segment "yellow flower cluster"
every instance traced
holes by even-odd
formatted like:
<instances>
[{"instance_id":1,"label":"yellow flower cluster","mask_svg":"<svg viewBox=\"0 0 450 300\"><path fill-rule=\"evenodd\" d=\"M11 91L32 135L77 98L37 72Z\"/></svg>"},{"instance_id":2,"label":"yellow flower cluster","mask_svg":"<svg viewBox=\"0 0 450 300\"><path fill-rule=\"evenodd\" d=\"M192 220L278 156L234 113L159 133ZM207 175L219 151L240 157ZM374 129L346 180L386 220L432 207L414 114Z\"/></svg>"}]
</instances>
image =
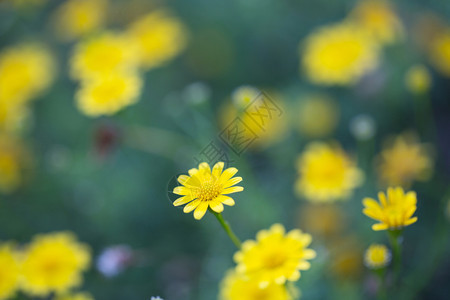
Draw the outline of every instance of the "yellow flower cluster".
<instances>
[{"instance_id":1,"label":"yellow flower cluster","mask_svg":"<svg viewBox=\"0 0 450 300\"><path fill-rule=\"evenodd\" d=\"M75 79L80 81L81 85L75 96L78 108L84 114L91 117L95 117L103 115L112 115L129 106L136 103L139 99L143 84L141 69L149 69L163 64L183 50L187 41L185 27L166 10L157 10L132 23L129 29L123 32L115 32L105 31L83 40L76 45L71 61L71 76ZM89 18L88 24L66 24L70 31L74 31L69 36L79 35L98 26L101 20L100 12L96 13L104 5L103 1L97 2L73 0L73 4L81 11L77 12L67 8L68 19L72 17L73 21L67 20L65 22L79 23L81 18ZM92 5L96 5L94 9L89 9ZM73 16L76 12L82 16Z\"/></svg>"},{"instance_id":2,"label":"yellow flower cluster","mask_svg":"<svg viewBox=\"0 0 450 300\"><path fill-rule=\"evenodd\" d=\"M307 146L305 151L299 157L297 163L297 168L299 176L295 184L295 189L298 195L304 197L308 200L314 202L332 202L337 200L344 199L351 195L352 191L362 183L363 179L363 172L357 168L355 164L341 148L338 144L333 145L319 142L313 142Z\"/></svg>"},{"instance_id":3,"label":"yellow flower cluster","mask_svg":"<svg viewBox=\"0 0 450 300\"><path fill-rule=\"evenodd\" d=\"M366 251L364 257L364 261L366 265L366 266L372 269L377 269L382 268L388 265L391 259L391 254L389 250L385 245L379 244L373 244L369 246L369 247Z\"/></svg>"},{"instance_id":4,"label":"yellow flower cluster","mask_svg":"<svg viewBox=\"0 0 450 300\"><path fill-rule=\"evenodd\" d=\"M399 185L405 187L409 187L415 180L424 181L430 177L433 167L433 160L428 146L419 143L416 136L411 133L405 133L405 134L397 136L388 142L383 150L380 154L377 160L378 173L381 182L388 186L394 186Z\"/></svg>"},{"instance_id":5,"label":"yellow flower cluster","mask_svg":"<svg viewBox=\"0 0 450 300\"><path fill-rule=\"evenodd\" d=\"M228 168L224 170L224 162L217 162L212 169L206 162L199 164L198 169L194 168L189 170L189 175L181 175L176 179L183 186L178 186L174 188L173 193L182 196L172 203L176 206L187 204L184 208L184 212L187 213L194 211L194 218L200 220L205 214L208 209L210 209L217 213L221 213L224 209L223 204L233 206L236 202L230 197L226 195L243 191L243 187L234 186L243 180L241 177L232 177L239 171L235 168Z\"/></svg>"},{"instance_id":6,"label":"yellow flower cluster","mask_svg":"<svg viewBox=\"0 0 450 300\"><path fill-rule=\"evenodd\" d=\"M300 277L300 271L308 270L310 267L308 260L312 259L316 256L316 252L308 247L312 240L311 236L297 229L292 230L286 233L284 227L280 224L275 224L268 230L261 230L257 235L255 240L250 240L243 242L241 250L234 255L234 259L237 264L235 270L228 273L223 281L221 289L221 295L223 300L229 300L286 299L291 299L285 284L288 281L297 281Z\"/></svg>"},{"instance_id":7,"label":"yellow flower cluster","mask_svg":"<svg viewBox=\"0 0 450 300\"><path fill-rule=\"evenodd\" d=\"M79 243L76 239L74 235L68 232L60 232L35 236L31 243L23 249L18 250L10 244L0 244L0 299L7 299L13 295L19 289L30 295L35 296L44 297L52 293L57 293L60 300L92 300L92 298L86 294L75 294L71 296L67 294L71 289L80 285L82 280L81 273L87 269L90 263L90 253L86 245Z\"/></svg>"}]
</instances>

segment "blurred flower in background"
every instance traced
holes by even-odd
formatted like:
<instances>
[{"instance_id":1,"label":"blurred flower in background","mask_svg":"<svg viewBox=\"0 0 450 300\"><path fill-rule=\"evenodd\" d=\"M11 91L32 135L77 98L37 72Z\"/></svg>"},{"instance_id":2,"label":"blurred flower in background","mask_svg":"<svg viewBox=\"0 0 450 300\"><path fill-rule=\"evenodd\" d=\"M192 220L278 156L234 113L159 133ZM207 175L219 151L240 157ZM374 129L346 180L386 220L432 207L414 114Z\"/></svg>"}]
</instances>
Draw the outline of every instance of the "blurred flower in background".
<instances>
[{"instance_id":1,"label":"blurred flower in background","mask_svg":"<svg viewBox=\"0 0 450 300\"><path fill-rule=\"evenodd\" d=\"M25 175L25 171L31 166L31 158L28 151L20 140L12 136L5 135L0 133L0 193L10 193L17 189L24 181Z\"/></svg>"},{"instance_id":2,"label":"blurred flower in background","mask_svg":"<svg viewBox=\"0 0 450 300\"><path fill-rule=\"evenodd\" d=\"M19 256L12 243L1 243L0 241L0 299L9 299L13 296L17 289L19 284L20 267L19 260Z\"/></svg>"},{"instance_id":3,"label":"blurred flower in background","mask_svg":"<svg viewBox=\"0 0 450 300\"><path fill-rule=\"evenodd\" d=\"M391 259L391 254L389 250L385 245L379 244L373 244L369 246L369 247L366 251L364 257L364 262L367 267L373 269L377 269L385 267L388 265Z\"/></svg>"},{"instance_id":4,"label":"blurred flower in background","mask_svg":"<svg viewBox=\"0 0 450 300\"><path fill-rule=\"evenodd\" d=\"M314 142L307 145L305 150L299 157L297 161L297 169L299 176L295 184L295 189L298 195L312 202L331 202L345 199L350 196L354 189L363 183L364 174L356 167L354 162L341 148L337 143L330 144L317 142Z\"/></svg>"},{"instance_id":5,"label":"blurred flower in background","mask_svg":"<svg viewBox=\"0 0 450 300\"><path fill-rule=\"evenodd\" d=\"M94 300L94 299L89 293L79 292L78 293L68 294L59 295L55 297L55 300Z\"/></svg>"},{"instance_id":6,"label":"blurred flower in background","mask_svg":"<svg viewBox=\"0 0 450 300\"><path fill-rule=\"evenodd\" d=\"M317 204L309 204L300 207L298 216L299 227L303 228L316 236L321 237L326 239L334 237L344 229L346 223L346 219L344 214L338 205L333 203Z\"/></svg>"},{"instance_id":7,"label":"blurred flower in background","mask_svg":"<svg viewBox=\"0 0 450 300\"><path fill-rule=\"evenodd\" d=\"M426 93L430 90L432 82L431 75L427 68L423 65L415 65L410 67L407 72L405 76L405 83L407 88L411 93L420 95Z\"/></svg>"},{"instance_id":8,"label":"blurred flower in background","mask_svg":"<svg viewBox=\"0 0 450 300\"><path fill-rule=\"evenodd\" d=\"M450 27L441 30L438 34L434 35L429 46L429 53L430 59L436 69L441 72L444 76L450 77Z\"/></svg>"},{"instance_id":9,"label":"blurred flower in background","mask_svg":"<svg viewBox=\"0 0 450 300\"><path fill-rule=\"evenodd\" d=\"M404 187L408 187L415 181L425 181L430 179L433 169L433 161L430 146L419 143L416 135L410 132L406 133L387 140L386 144L376 160L376 164L380 181L387 186L394 186L399 185Z\"/></svg>"},{"instance_id":10,"label":"blurred flower in background","mask_svg":"<svg viewBox=\"0 0 450 300\"><path fill-rule=\"evenodd\" d=\"M134 251L129 246L125 245L119 245L113 246L104 249L97 259L96 265L99 272L101 272L104 276L109 277L116 276L122 272L131 265L134 259Z\"/></svg>"}]
</instances>

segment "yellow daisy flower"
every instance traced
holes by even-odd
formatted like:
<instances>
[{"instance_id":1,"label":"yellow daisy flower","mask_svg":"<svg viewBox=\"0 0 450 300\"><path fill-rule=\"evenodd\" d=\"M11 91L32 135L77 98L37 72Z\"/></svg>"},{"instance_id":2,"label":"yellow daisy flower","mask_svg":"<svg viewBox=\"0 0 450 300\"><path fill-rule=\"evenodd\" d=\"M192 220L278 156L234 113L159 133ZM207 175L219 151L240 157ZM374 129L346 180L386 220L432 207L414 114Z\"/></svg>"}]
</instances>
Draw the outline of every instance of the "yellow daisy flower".
<instances>
[{"instance_id":1,"label":"yellow daisy flower","mask_svg":"<svg viewBox=\"0 0 450 300\"><path fill-rule=\"evenodd\" d=\"M378 196L380 203L371 198L364 198L363 200L364 208L363 213L369 217L380 222L372 226L373 231L388 230L396 230L412 224L417 221L417 217L412 217L412 216L416 210L416 202L417 204L416 194L414 191L410 191L405 194L404 190L400 187L391 187L387 189L387 193L379 192Z\"/></svg>"},{"instance_id":2,"label":"yellow daisy flower","mask_svg":"<svg viewBox=\"0 0 450 300\"><path fill-rule=\"evenodd\" d=\"M353 21L367 30L381 43L390 43L394 42L403 36L404 29L400 19L396 14L391 4L384 0L366 0L364 1L360 1L350 14L350 20Z\"/></svg>"},{"instance_id":3,"label":"yellow daisy flower","mask_svg":"<svg viewBox=\"0 0 450 300\"><path fill-rule=\"evenodd\" d=\"M228 271L221 284L220 300L259 300L263 299L278 300L292 300L285 285L271 284L264 288L261 288L258 281L253 278L248 279L238 274L234 271Z\"/></svg>"},{"instance_id":4,"label":"yellow daisy flower","mask_svg":"<svg viewBox=\"0 0 450 300\"><path fill-rule=\"evenodd\" d=\"M79 243L73 234L66 232L60 232L35 236L32 242L28 247L24 255L22 266L23 289L28 293L38 296L45 296L52 292L63 293L74 287L80 285L82 281L81 273L87 269L90 263L90 253L86 245Z\"/></svg>"},{"instance_id":5,"label":"yellow daisy flower","mask_svg":"<svg viewBox=\"0 0 450 300\"><path fill-rule=\"evenodd\" d=\"M297 228L285 234L285 228L280 224L275 224L268 230L263 230L259 231L256 237L256 241L252 240L245 241L242 245L241 250L234 255L234 259L237 264L236 271L242 275L257 281L260 288L268 287L271 283L283 284L287 281L297 281L300 277L300 270L309 270L310 264L307 260L315 258L316 254L314 250L307 248L310 244L312 239L310 235L304 233Z\"/></svg>"},{"instance_id":6,"label":"yellow daisy flower","mask_svg":"<svg viewBox=\"0 0 450 300\"><path fill-rule=\"evenodd\" d=\"M373 244L369 246L369 247L366 251L364 257L364 261L366 265L366 266L372 269L377 269L382 268L388 265L391 259L391 254L389 250L385 245L379 244Z\"/></svg>"},{"instance_id":7,"label":"yellow daisy flower","mask_svg":"<svg viewBox=\"0 0 450 300\"><path fill-rule=\"evenodd\" d=\"M406 187L409 187L414 180L424 181L428 180L431 175L433 168L433 160L429 152L430 151L427 145L419 143L416 136L411 133L407 133L398 136L388 142L377 159L377 168L380 180L387 186L393 186L398 185Z\"/></svg>"},{"instance_id":8,"label":"yellow daisy flower","mask_svg":"<svg viewBox=\"0 0 450 300\"><path fill-rule=\"evenodd\" d=\"M450 29L446 29L448 30L444 30L432 38L429 47L429 51L430 59L436 69L441 72L444 76L450 77Z\"/></svg>"},{"instance_id":9,"label":"yellow daisy flower","mask_svg":"<svg viewBox=\"0 0 450 300\"><path fill-rule=\"evenodd\" d=\"M180 53L186 47L187 41L187 32L184 25L167 10L157 10L140 18L131 25L128 31L130 35L138 46L141 64L148 69L160 66Z\"/></svg>"},{"instance_id":10,"label":"yellow daisy flower","mask_svg":"<svg viewBox=\"0 0 450 300\"><path fill-rule=\"evenodd\" d=\"M0 192L5 193L11 193L19 187L23 181L24 174L23 173L24 170L30 162L30 157L26 150L20 141L10 136L0 134Z\"/></svg>"},{"instance_id":11,"label":"yellow daisy flower","mask_svg":"<svg viewBox=\"0 0 450 300\"><path fill-rule=\"evenodd\" d=\"M18 287L20 270L18 259L13 247L10 243L0 243L0 299L10 299L14 294Z\"/></svg>"},{"instance_id":12,"label":"yellow daisy flower","mask_svg":"<svg viewBox=\"0 0 450 300\"><path fill-rule=\"evenodd\" d=\"M337 144L331 145L325 143L313 142L307 146L305 151L300 156L297 162L297 168L299 173L299 177L295 184L296 191L299 196L303 196L308 200L314 202L331 202L349 197L354 189L363 183L363 172L356 167L354 162L348 156Z\"/></svg>"},{"instance_id":13,"label":"yellow daisy flower","mask_svg":"<svg viewBox=\"0 0 450 300\"><path fill-rule=\"evenodd\" d=\"M48 50L44 46L36 44L22 44L4 49L0 54L0 102L21 103L31 100L49 86L52 81L54 74L54 61Z\"/></svg>"},{"instance_id":14,"label":"yellow daisy flower","mask_svg":"<svg viewBox=\"0 0 450 300\"><path fill-rule=\"evenodd\" d=\"M320 28L313 32L306 40L301 48L302 64L303 69L306 75L313 83L327 85L349 85L353 84L362 76L376 67L379 59L379 50L377 44L367 31L360 27L351 23L344 23Z\"/></svg>"},{"instance_id":15,"label":"yellow daisy flower","mask_svg":"<svg viewBox=\"0 0 450 300\"><path fill-rule=\"evenodd\" d=\"M83 36L99 28L103 23L105 18L107 6L107 0L70 0L63 3L56 11L53 17L54 19L54 27L56 32L61 40L73 40Z\"/></svg>"},{"instance_id":16,"label":"yellow daisy flower","mask_svg":"<svg viewBox=\"0 0 450 300\"><path fill-rule=\"evenodd\" d=\"M77 293L69 294L65 294L56 296L55 300L94 300L94 299L89 293L79 292Z\"/></svg>"},{"instance_id":17,"label":"yellow daisy flower","mask_svg":"<svg viewBox=\"0 0 450 300\"><path fill-rule=\"evenodd\" d=\"M430 88L431 84L431 75L427 68L423 65L413 65L407 72L405 76L405 83L407 88L411 93L416 94L424 94L428 92Z\"/></svg>"},{"instance_id":18,"label":"yellow daisy flower","mask_svg":"<svg viewBox=\"0 0 450 300\"><path fill-rule=\"evenodd\" d=\"M233 199L226 195L243 191L243 186L233 186L242 181L242 177L233 177L238 171L235 167L224 169L224 163L220 162L216 163L212 170L206 162L199 164L198 169L194 168L189 170L189 176L185 175L180 175L177 180L183 186L176 186L172 193L183 196L174 201L173 205L176 206L187 204L184 208L184 213L189 213L194 210L194 218L200 220L205 214L208 208L217 213L221 213L224 209L223 204L233 206L235 203Z\"/></svg>"},{"instance_id":19,"label":"yellow daisy flower","mask_svg":"<svg viewBox=\"0 0 450 300\"><path fill-rule=\"evenodd\" d=\"M104 76L113 73L135 71L138 65L136 54L136 47L132 40L121 34L110 32L105 32L89 39L78 44L75 48L71 61L71 74L74 79L90 79Z\"/></svg>"},{"instance_id":20,"label":"yellow daisy flower","mask_svg":"<svg viewBox=\"0 0 450 300\"><path fill-rule=\"evenodd\" d=\"M116 113L122 109L137 102L138 101L142 86L142 80L136 73L120 73L116 72L83 83L76 95L77 106L81 112L88 116L94 117L102 115L111 115Z\"/></svg>"}]
</instances>

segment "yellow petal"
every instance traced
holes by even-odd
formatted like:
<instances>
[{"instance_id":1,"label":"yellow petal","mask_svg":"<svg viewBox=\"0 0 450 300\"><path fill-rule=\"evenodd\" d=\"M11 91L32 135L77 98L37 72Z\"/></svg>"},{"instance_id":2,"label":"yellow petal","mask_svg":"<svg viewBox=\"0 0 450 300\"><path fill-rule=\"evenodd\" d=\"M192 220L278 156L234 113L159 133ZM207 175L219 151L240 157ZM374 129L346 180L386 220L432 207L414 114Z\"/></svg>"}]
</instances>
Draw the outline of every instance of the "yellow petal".
<instances>
[{"instance_id":1,"label":"yellow petal","mask_svg":"<svg viewBox=\"0 0 450 300\"><path fill-rule=\"evenodd\" d=\"M410 219L405 222L404 226L407 226L412 224L416 222L418 219L417 217L414 217Z\"/></svg>"},{"instance_id":2,"label":"yellow petal","mask_svg":"<svg viewBox=\"0 0 450 300\"><path fill-rule=\"evenodd\" d=\"M173 193L179 195L189 195L191 194L191 190L183 186L178 186L174 188Z\"/></svg>"},{"instance_id":3,"label":"yellow petal","mask_svg":"<svg viewBox=\"0 0 450 300\"><path fill-rule=\"evenodd\" d=\"M192 176L198 172L198 170L199 169L193 168L189 170L188 171L189 175Z\"/></svg>"},{"instance_id":4,"label":"yellow petal","mask_svg":"<svg viewBox=\"0 0 450 300\"><path fill-rule=\"evenodd\" d=\"M300 276L300 272L296 271L289 277L290 282L291 281L295 281L299 280L301 275Z\"/></svg>"},{"instance_id":5,"label":"yellow petal","mask_svg":"<svg viewBox=\"0 0 450 300\"><path fill-rule=\"evenodd\" d=\"M209 207L214 211L217 213L221 213L224 209L224 208L221 202L217 200L211 200L213 201L209 201Z\"/></svg>"},{"instance_id":6,"label":"yellow petal","mask_svg":"<svg viewBox=\"0 0 450 300\"><path fill-rule=\"evenodd\" d=\"M232 186L242 181L242 177L235 177L233 178L232 178L226 182L223 186L225 188L231 187Z\"/></svg>"},{"instance_id":7,"label":"yellow petal","mask_svg":"<svg viewBox=\"0 0 450 300\"><path fill-rule=\"evenodd\" d=\"M225 195L220 195L215 199L217 200L221 202L221 203L226 205L231 206L235 205L235 201L230 197Z\"/></svg>"},{"instance_id":8,"label":"yellow petal","mask_svg":"<svg viewBox=\"0 0 450 300\"><path fill-rule=\"evenodd\" d=\"M384 223L377 223L379 224L374 224L372 227L373 230L376 231L386 230L388 229L388 225Z\"/></svg>"},{"instance_id":9,"label":"yellow petal","mask_svg":"<svg viewBox=\"0 0 450 300\"><path fill-rule=\"evenodd\" d=\"M236 168L232 167L227 169L221 174L220 178L220 182L224 184L225 183L239 171Z\"/></svg>"},{"instance_id":10,"label":"yellow petal","mask_svg":"<svg viewBox=\"0 0 450 300\"><path fill-rule=\"evenodd\" d=\"M174 201L173 204L175 206L179 206L187 203L193 200L191 196L183 196L185 197L181 197Z\"/></svg>"},{"instance_id":11,"label":"yellow petal","mask_svg":"<svg viewBox=\"0 0 450 300\"><path fill-rule=\"evenodd\" d=\"M208 202L204 201L197 206L197 207L194 212L194 218L198 220L200 220L205 214L208 208Z\"/></svg>"},{"instance_id":12,"label":"yellow petal","mask_svg":"<svg viewBox=\"0 0 450 300\"><path fill-rule=\"evenodd\" d=\"M376 202L377 201L371 198L364 198L363 201L363 205L368 208L380 208L380 205Z\"/></svg>"},{"instance_id":13,"label":"yellow petal","mask_svg":"<svg viewBox=\"0 0 450 300\"><path fill-rule=\"evenodd\" d=\"M308 270L311 266L311 264L309 262L305 261L301 261L298 265L298 269L303 270Z\"/></svg>"},{"instance_id":14,"label":"yellow petal","mask_svg":"<svg viewBox=\"0 0 450 300\"><path fill-rule=\"evenodd\" d=\"M203 162L199 164L199 171L211 173L211 170L209 164L205 162Z\"/></svg>"},{"instance_id":15,"label":"yellow petal","mask_svg":"<svg viewBox=\"0 0 450 300\"><path fill-rule=\"evenodd\" d=\"M316 252L314 250L310 249L305 249L304 251L303 258L306 259L312 259L316 257Z\"/></svg>"},{"instance_id":16,"label":"yellow petal","mask_svg":"<svg viewBox=\"0 0 450 300\"><path fill-rule=\"evenodd\" d=\"M229 194L243 191L244 189L245 188L238 186L234 186L236 187L230 187L223 190L222 194Z\"/></svg>"},{"instance_id":17,"label":"yellow petal","mask_svg":"<svg viewBox=\"0 0 450 300\"><path fill-rule=\"evenodd\" d=\"M183 211L186 213L188 213L192 211L197 208L202 201L198 199L195 200L189 203L184 207Z\"/></svg>"},{"instance_id":18,"label":"yellow petal","mask_svg":"<svg viewBox=\"0 0 450 300\"><path fill-rule=\"evenodd\" d=\"M214 166L212 172L212 173L215 178L219 178L222 172L224 167L224 163L222 162L217 162Z\"/></svg>"}]
</instances>

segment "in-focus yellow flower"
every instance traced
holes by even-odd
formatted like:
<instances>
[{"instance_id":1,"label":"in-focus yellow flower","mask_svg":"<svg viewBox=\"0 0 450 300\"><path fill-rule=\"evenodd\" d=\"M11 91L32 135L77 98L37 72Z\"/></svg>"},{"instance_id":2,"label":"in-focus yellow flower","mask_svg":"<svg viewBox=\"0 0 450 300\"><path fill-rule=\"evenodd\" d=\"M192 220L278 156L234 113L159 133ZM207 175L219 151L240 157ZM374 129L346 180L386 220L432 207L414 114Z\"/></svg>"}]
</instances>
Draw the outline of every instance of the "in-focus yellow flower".
<instances>
[{"instance_id":1,"label":"in-focus yellow flower","mask_svg":"<svg viewBox=\"0 0 450 300\"><path fill-rule=\"evenodd\" d=\"M68 294L64 294L56 296L55 300L94 300L94 299L89 293L79 292L78 293Z\"/></svg>"},{"instance_id":2,"label":"in-focus yellow flower","mask_svg":"<svg viewBox=\"0 0 450 300\"><path fill-rule=\"evenodd\" d=\"M299 173L299 177L296 182L295 187L296 191L300 196L304 196L308 200L314 202L330 202L345 199L350 196L354 189L360 185L363 180L363 173L355 165L354 161L349 158L339 145L335 144L333 145L324 143L314 142L307 146L305 151L301 154L297 162L297 169Z\"/></svg>"},{"instance_id":3,"label":"in-focus yellow flower","mask_svg":"<svg viewBox=\"0 0 450 300\"><path fill-rule=\"evenodd\" d=\"M0 243L0 299L10 299L14 294L18 287L19 282L20 268L17 256L12 245L8 243Z\"/></svg>"},{"instance_id":4,"label":"in-focus yellow flower","mask_svg":"<svg viewBox=\"0 0 450 300\"><path fill-rule=\"evenodd\" d=\"M84 82L76 95L77 106L81 112L88 116L94 117L102 115L111 115L116 113L122 109L137 102L142 88L142 80L136 73L121 73L117 72Z\"/></svg>"},{"instance_id":5,"label":"in-focus yellow flower","mask_svg":"<svg viewBox=\"0 0 450 300\"><path fill-rule=\"evenodd\" d=\"M103 23L105 18L107 6L107 0L68 0L61 5L56 11L54 17L54 24L55 30L61 40L73 40L83 36L99 28Z\"/></svg>"},{"instance_id":6,"label":"in-focus yellow flower","mask_svg":"<svg viewBox=\"0 0 450 300\"><path fill-rule=\"evenodd\" d=\"M389 250L385 245L379 244L373 244L369 246L369 247L366 251L364 257L364 261L367 267L373 269L377 269L382 268L388 265L391 259L391 254Z\"/></svg>"},{"instance_id":7,"label":"in-focus yellow flower","mask_svg":"<svg viewBox=\"0 0 450 300\"><path fill-rule=\"evenodd\" d=\"M233 206L236 202L230 197L226 195L243 191L243 187L234 185L242 181L242 177L233 177L238 171L235 167L224 169L224 163L220 162L216 163L212 170L206 162L199 164L198 169L194 168L189 170L189 176L185 175L180 175L177 180L183 186L176 186L172 193L183 196L174 201L173 205L176 206L187 204L184 208L184 213L189 213L194 210L194 218L200 220L205 214L208 208L217 213L221 213L224 209L223 204Z\"/></svg>"},{"instance_id":8,"label":"in-focus yellow flower","mask_svg":"<svg viewBox=\"0 0 450 300\"><path fill-rule=\"evenodd\" d=\"M403 36L404 29L400 19L396 14L391 4L384 0L367 0L359 2L350 15L350 20L369 31L380 43L391 43Z\"/></svg>"},{"instance_id":9,"label":"in-focus yellow flower","mask_svg":"<svg viewBox=\"0 0 450 300\"><path fill-rule=\"evenodd\" d=\"M49 52L44 46L36 44L22 44L4 49L0 54L0 102L21 103L28 101L34 98L45 89L49 86L52 81L54 74L54 62Z\"/></svg>"},{"instance_id":10,"label":"in-focus yellow flower","mask_svg":"<svg viewBox=\"0 0 450 300\"><path fill-rule=\"evenodd\" d=\"M228 271L221 284L220 300L259 300L263 299L272 300L288 300L292 299L287 290L286 286L271 283L266 288L261 288L258 281L253 278L246 278L243 276L238 274L234 271Z\"/></svg>"},{"instance_id":11,"label":"in-focus yellow flower","mask_svg":"<svg viewBox=\"0 0 450 300\"><path fill-rule=\"evenodd\" d=\"M428 92L430 88L431 84L431 75L427 68L423 65L413 65L407 72L405 78L405 83L407 88L411 93L416 94L424 94Z\"/></svg>"},{"instance_id":12,"label":"in-focus yellow flower","mask_svg":"<svg viewBox=\"0 0 450 300\"><path fill-rule=\"evenodd\" d=\"M300 277L300 271L307 270L310 268L310 264L307 260L315 258L316 254L314 250L307 248L310 244L312 239L310 235L305 233L296 228L285 234L285 228L280 224L275 224L268 230L263 230L259 231L256 237L256 241L252 240L245 241L242 245L242 249L234 255L234 259L237 264L236 271L242 275L257 281L260 288L264 288L273 283L278 284L283 284L287 281L297 281Z\"/></svg>"},{"instance_id":13,"label":"in-focus yellow flower","mask_svg":"<svg viewBox=\"0 0 450 300\"><path fill-rule=\"evenodd\" d=\"M27 152L24 147L20 142L20 141L10 136L0 134L0 192L5 193L9 193L14 191L19 187L23 180L23 172L25 168L29 163L29 157Z\"/></svg>"},{"instance_id":14,"label":"in-focus yellow flower","mask_svg":"<svg viewBox=\"0 0 450 300\"><path fill-rule=\"evenodd\" d=\"M288 130L288 120L281 115L285 110L283 102L277 97L270 97L255 87L246 85L237 87L232 93L231 101L226 101L222 107L220 113L220 126L226 131L236 131L236 144L249 145L244 148L262 148L267 147L281 141L285 137ZM247 144L247 140L252 142ZM233 127L236 124L240 125ZM236 146L237 149L241 146Z\"/></svg>"},{"instance_id":15,"label":"in-focus yellow flower","mask_svg":"<svg viewBox=\"0 0 450 300\"><path fill-rule=\"evenodd\" d=\"M146 15L134 22L130 27L128 31L130 35L138 46L140 60L143 66L148 69L160 66L180 53L186 47L187 41L187 32L184 25L168 11L164 10L158 10Z\"/></svg>"},{"instance_id":16,"label":"in-focus yellow flower","mask_svg":"<svg viewBox=\"0 0 450 300\"><path fill-rule=\"evenodd\" d=\"M90 261L90 253L86 245L79 243L73 234L66 232L59 232L35 236L25 252L22 266L23 288L27 293L38 296L45 296L52 292L63 293L67 292L68 290L81 284L82 280L82 272L88 269Z\"/></svg>"},{"instance_id":17,"label":"in-focus yellow flower","mask_svg":"<svg viewBox=\"0 0 450 300\"><path fill-rule=\"evenodd\" d=\"M354 83L362 76L376 67L379 59L379 50L376 42L366 30L352 23L343 23L335 25L323 27L316 30L309 36L301 47L302 65L304 71L306 75L313 83L327 85L350 85Z\"/></svg>"},{"instance_id":18,"label":"in-focus yellow flower","mask_svg":"<svg viewBox=\"0 0 450 300\"><path fill-rule=\"evenodd\" d=\"M441 72L444 76L450 77L450 29L447 29L434 36L429 47L429 51L430 59L436 69Z\"/></svg>"},{"instance_id":19,"label":"in-focus yellow flower","mask_svg":"<svg viewBox=\"0 0 450 300\"><path fill-rule=\"evenodd\" d=\"M372 225L372 229L376 231L385 230L396 230L412 224L417 221L417 217L412 217L417 208L416 203L417 203L416 194L414 191L410 191L405 194L404 190L400 187L391 188L391 187L387 189L387 193L379 192L378 196L380 203L371 198L364 198L363 200L364 208L363 213L369 217L380 222L380 223Z\"/></svg>"},{"instance_id":20,"label":"in-focus yellow flower","mask_svg":"<svg viewBox=\"0 0 450 300\"><path fill-rule=\"evenodd\" d=\"M308 137L313 138L323 137L329 135L335 129L339 119L339 108L333 99L326 95L318 94L313 94L305 97L300 104L298 113L295 117L295 121L297 122L300 133Z\"/></svg>"},{"instance_id":21,"label":"in-focus yellow flower","mask_svg":"<svg viewBox=\"0 0 450 300\"><path fill-rule=\"evenodd\" d=\"M78 44L75 49L71 61L71 74L74 79L90 79L104 76L112 73L136 71L137 67L137 54L135 45L132 40L121 34L110 32L106 32L97 36L91 38Z\"/></svg>"},{"instance_id":22,"label":"in-focus yellow flower","mask_svg":"<svg viewBox=\"0 0 450 300\"><path fill-rule=\"evenodd\" d=\"M407 134L400 135L388 141L378 158L377 163L379 178L386 186L394 186L399 185L405 187L409 187L414 180L425 181L430 178L433 168L433 160L429 152L430 152L429 148L427 145L419 143L416 136L411 133L405 133Z\"/></svg>"}]
</instances>

